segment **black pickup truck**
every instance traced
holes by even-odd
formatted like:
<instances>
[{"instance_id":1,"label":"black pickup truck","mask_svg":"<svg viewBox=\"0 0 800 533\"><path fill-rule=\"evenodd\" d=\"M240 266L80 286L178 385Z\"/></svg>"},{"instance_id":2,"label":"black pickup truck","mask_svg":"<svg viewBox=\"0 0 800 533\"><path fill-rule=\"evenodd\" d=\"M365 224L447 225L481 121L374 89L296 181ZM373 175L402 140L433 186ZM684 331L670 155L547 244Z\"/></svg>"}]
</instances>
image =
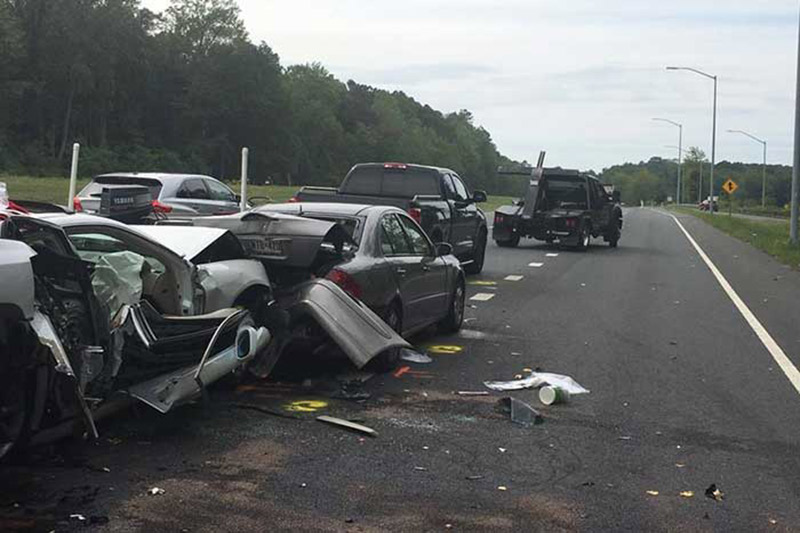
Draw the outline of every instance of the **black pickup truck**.
<instances>
[{"instance_id":1,"label":"black pickup truck","mask_svg":"<svg viewBox=\"0 0 800 533\"><path fill-rule=\"evenodd\" d=\"M316 187L310 186L302 187L291 201L298 202L329 202L395 206L407 211L421 226L435 243L446 242L452 245L454 254L458 257L467 273L477 275L483 268L487 238L487 224L485 214L475 205L487 199L485 191L476 191L471 194L462 180L454 171L444 168L398 163L367 163L354 165L338 188Z\"/></svg>"},{"instance_id":2,"label":"black pickup truck","mask_svg":"<svg viewBox=\"0 0 800 533\"><path fill-rule=\"evenodd\" d=\"M524 201L518 201L513 205L500 207L495 211L493 238L500 247L513 247L517 245L521 237L530 237L550 243L556 242L582 250L587 248L592 237L601 237L612 247L616 247L621 236L622 222L622 211L619 204L619 193L602 185L598 179L575 170L553 169L541 169L532 178Z\"/></svg>"}]
</instances>

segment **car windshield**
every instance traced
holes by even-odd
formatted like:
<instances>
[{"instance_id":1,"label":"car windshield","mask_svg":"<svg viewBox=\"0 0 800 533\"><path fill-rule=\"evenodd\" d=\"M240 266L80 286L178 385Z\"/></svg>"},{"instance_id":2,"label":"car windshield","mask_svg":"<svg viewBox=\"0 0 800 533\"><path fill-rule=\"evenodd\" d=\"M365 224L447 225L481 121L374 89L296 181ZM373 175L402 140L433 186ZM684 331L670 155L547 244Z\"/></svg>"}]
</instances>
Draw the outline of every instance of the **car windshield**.
<instances>
[{"instance_id":1,"label":"car windshield","mask_svg":"<svg viewBox=\"0 0 800 533\"><path fill-rule=\"evenodd\" d=\"M586 179L577 177L558 177L556 178L547 178L544 196L546 207L550 209L557 208L587 208L587 202Z\"/></svg>"}]
</instances>

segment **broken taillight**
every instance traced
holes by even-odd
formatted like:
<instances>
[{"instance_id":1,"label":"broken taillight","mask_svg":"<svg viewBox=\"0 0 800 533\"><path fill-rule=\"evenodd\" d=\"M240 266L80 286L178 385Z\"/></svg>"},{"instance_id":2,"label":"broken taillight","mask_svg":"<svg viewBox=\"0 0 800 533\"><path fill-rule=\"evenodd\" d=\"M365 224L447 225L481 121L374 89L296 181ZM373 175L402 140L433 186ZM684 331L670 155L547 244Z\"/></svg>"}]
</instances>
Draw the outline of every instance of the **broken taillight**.
<instances>
[{"instance_id":1,"label":"broken taillight","mask_svg":"<svg viewBox=\"0 0 800 533\"><path fill-rule=\"evenodd\" d=\"M153 200L151 205L152 205L153 212L157 213L162 214L170 213L173 209L172 207L157 200Z\"/></svg>"},{"instance_id":2,"label":"broken taillight","mask_svg":"<svg viewBox=\"0 0 800 533\"><path fill-rule=\"evenodd\" d=\"M422 211L420 208L416 207L412 207L408 209L408 213L411 217L413 219L419 224L423 223L422 222Z\"/></svg>"},{"instance_id":3,"label":"broken taillight","mask_svg":"<svg viewBox=\"0 0 800 533\"><path fill-rule=\"evenodd\" d=\"M360 286L353 276L344 271L334 267L325 277L339 286L343 290L355 298L360 299L362 294L362 290Z\"/></svg>"},{"instance_id":4,"label":"broken taillight","mask_svg":"<svg viewBox=\"0 0 800 533\"><path fill-rule=\"evenodd\" d=\"M76 195L73 199L73 211L76 212L81 212L84 210L83 209L80 198Z\"/></svg>"}]
</instances>

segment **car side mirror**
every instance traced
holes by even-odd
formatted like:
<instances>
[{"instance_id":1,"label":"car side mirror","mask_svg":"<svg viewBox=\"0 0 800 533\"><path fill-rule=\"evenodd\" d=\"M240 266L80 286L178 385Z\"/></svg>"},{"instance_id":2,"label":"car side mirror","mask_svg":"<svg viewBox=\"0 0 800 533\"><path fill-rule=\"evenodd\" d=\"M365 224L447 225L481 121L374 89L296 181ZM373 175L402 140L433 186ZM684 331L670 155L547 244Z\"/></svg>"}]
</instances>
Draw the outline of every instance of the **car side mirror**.
<instances>
[{"instance_id":1,"label":"car side mirror","mask_svg":"<svg viewBox=\"0 0 800 533\"><path fill-rule=\"evenodd\" d=\"M235 202L240 203L242 199L241 195L238 194L234 194L234 196Z\"/></svg>"},{"instance_id":2,"label":"car side mirror","mask_svg":"<svg viewBox=\"0 0 800 533\"><path fill-rule=\"evenodd\" d=\"M486 192L481 190L477 190L473 192L473 197L472 199L474 203L481 203L486 202L488 198Z\"/></svg>"},{"instance_id":3,"label":"car side mirror","mask_svg":"<svg viewBox=\"0 0 800 533\"><path fill-rule=\"evenodd\" d=\"M451 255L453 251L453 247L450 243L440 242L435 245L436 255L439 256Z\"/></svg>"}]
</instances>

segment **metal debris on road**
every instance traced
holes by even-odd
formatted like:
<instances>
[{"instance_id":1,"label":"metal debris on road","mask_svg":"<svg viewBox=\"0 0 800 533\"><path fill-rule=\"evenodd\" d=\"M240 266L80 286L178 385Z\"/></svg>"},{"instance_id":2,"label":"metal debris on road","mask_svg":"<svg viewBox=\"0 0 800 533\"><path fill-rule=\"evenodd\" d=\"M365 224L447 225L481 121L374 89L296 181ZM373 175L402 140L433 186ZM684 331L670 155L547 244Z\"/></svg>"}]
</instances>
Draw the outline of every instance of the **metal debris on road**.
<instances>
[{"instance_id":1,"label":"metal debris on road","mask_svg":"<svg viewBox=\"0 0 800 533\"><path fill-rule=\"evenodd\" d=\"M488 396L490 392L484 391L457 391L456 395L463 396Z\"/></svg>"},{"instance_id":2,"label":"metal debris on road","mask_svg":"<svg viewBox=\"0 0 800 533\"><path fill-rule=\"evenodd\" d=\"M631 436L621 436L617 438L620 440L627 441L633 440Z\"/></svg>"},{"instance_id":3,"label":"metal debris on road","mask_svg":"<svg viewBox=\"0 0 800 533\"><path fill-rule=\"evenodd\" d=\"M164 489L157 487L153 487L149 489L148 490L148 494L151 495L161 495L165 494L166 491Z\"/></svg>"},{"instance_id":4,"label":"metal debris on road","mask_svg":"<svg viewBox=\"0 0 800 533\"><path fill-rule=\"evenodd\" d=\"M80 521L85 521L86 519L84 515L79 514L75 513L76 514L70 514L69 518L72 519L74 519Z\"/></svg>"},{"instance_id":5,"label":"metal debris on road","mask_svg":"<svg viewBox=\"0 0 800 533\"><path fill-rule=\"evenodd\" d=\"M675 467L680 468L684 468L686 465L682 463L675 463Z\"/></svg>"},{"instance_id":6,"label":"metal debris on road","mask_svg":"<svg viewBox=\"0 0 800 533\"><path fill-rule=\"evenodd\" d=\"M724 498L724 494L717 488L716 484L712 483L706 490L705 493L706 497L713 499L717 501L722 501Z\"/></svg>"},{"instance_id":7,"label":"metal debris on road","mask_svg":"<svg viewBox=\"0 0 800 533\"><path fill-rule=\"evenodd\" d=\"M678 494L682 497L685 498L691 498L694 496L694 492L692 491L682 491Z\"/></svg>"},{"instance_id":8,"label":"metal debris on road","mask_svg":"<svg viewBox=\"0 0 800 533\"><path fill-rule=\"evenodd\" d=\"M502 485L497 487L497 490L502 491L506 491L508 490L506 486L502 486Z\"/></svg>"},{"instance_id":9,"label":"metal debris on road","mask_svg":"<svg viewBox=\"0 0 800 533\"><path fill-rule=\"evenodd\" d=\"M466 480L470 480L471 481L483 479L485 477L482 475L470 475L465 477Z\"/></svg>"},{"instance_id":10,"label":"metal debris on road","mask_svg":"<svg viewBox=\"0 0 800 533\"><path fill-rule=\"evenodd\" d=\"M647 494L651 496L657 496L659 495L659 491L653 490L647 490L646 493Z\"/></svg>"},{"instance_id":11,"label":"metal debris on road","mask_svg":"<svg viewBox=\"0 0 800 533\"><path fill-rule=\"evenodd\" d=\"M420 466L414 466L414 470L417 471L427 471L428 469L424 467Z\"/></svg>"},{"instance_id":12,"label":"metal debris on road","mask_svg":"<svg viewBox=\"0 0 800 533\"><path fill-rule=\"evenodd\" d=\"M430 356L410 349L404 348L401 351L400 359L404 361L413 363L422 364L428 364L434 361Z\"/></svg>"},{"instance_id":13,"label":"metal debris on road","mask_svg":"<svg viewBox=\"0 0 800 533\"><path fill-rule=\"evenodd\" d=\"M478 293L476 294L470 298L470 300L475 301L479 301L483 302L488 301L495 297L495 294L489 293Z\"/></svg>"},{"instance_id":14,"label":"metal debris on road","mask_svg":"<svg viewBox=\"0 0 800 533\"><path fill-rule=\"evenodd\" d=\"M533 372L528 376L519 380L505 381L485 381L484 384L487 388L498 391L520 390L530 388L538 388L544 385L549 385L558 387L565 390L571 394L585 394L590 392L568 376L550 373L538 372Z\"/></svg>"},{"instance_id":15,"label":"metal debris on road","mask_svg":"<svg viewBox=\"0 0 800 533\"><path fill-rule=\"evenodd\" d=\"M541 414L528 404L515 398L509 397L498 399L497 406L498 410L509 415L512 422L523 426L528 427L542 423L544 419ZM504 450L500 448L501 452Z\"/></svg>"},{"instance_id":16,"label":"metal debris on road","mask_svg":"<svg viewBox=\"0 0 800 533\"><path fill-rule=\"evenodd\" d=\"M318 421L351 430L363 433L372 437L377 437L378 433L373 429L363 425L338 418L324 415L323 415L316 418Z\"/></svg>"}]
</instances>

